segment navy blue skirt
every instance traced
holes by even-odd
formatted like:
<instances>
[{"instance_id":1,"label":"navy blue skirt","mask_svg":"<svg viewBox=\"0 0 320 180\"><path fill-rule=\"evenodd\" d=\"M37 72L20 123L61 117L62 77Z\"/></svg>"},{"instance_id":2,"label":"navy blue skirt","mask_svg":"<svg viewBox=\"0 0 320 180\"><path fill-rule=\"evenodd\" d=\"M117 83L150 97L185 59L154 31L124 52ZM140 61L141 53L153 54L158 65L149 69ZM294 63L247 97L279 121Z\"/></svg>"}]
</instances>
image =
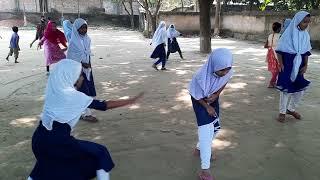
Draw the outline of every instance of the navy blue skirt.
<instances>
[{"instance_id":1,"label":"navy blue skirt","mask_svg":"<svg viewBox=\"0 0 320 180\"><path fill-rule=\"evenodd\" d=\"M293 83L290 78L293 67L293 62L296 55L294 54L290 54L285 52L277 51L277 53L282 55L283 63L284 67L284 71L280 72L278 76L277 85L277 89L278 89L283 92L292 93L293 93L305 90L310 84L310 81L306 80L304 77L304 75L299 73L296 79ZM303 59L307 56L310 56L311 54L312 53L308 52L302 55L302 59ZM304 61L303 60L300 66L300 69L304 67L305 65Z\"/></svg>"},{"instance_id":2,"label":"navy blue skirt","mask_svg":"<svg viewBox=\"0 0 320 180\"><path fill-rule=\"evenodd\" d=\"M217 100L210 104L210 106L214 108L216 112L217 116L218 117L213 117L209 115L206 109L195 99L191 96L192 103L195 114L196 115L197 123L198 126L206 125L213 122L214 124L215 129L215 133L221 128L220 125L219 118L218 118L220 113L219 112L220 108L219 107L219 97Z\"/></svg>"},{"instance_id":3,"label":"navy blue skirt","mask_svg":"<svg viewBox=\"0 0 320 180\"><path fill-rule=\"evenodd\" d=\"M88 180L96 177L96 170L103 169L108 173L114 166L112 159L106 147L96 143L76 139L72 136L70 134L71 129L69 125L56 122L53 123L53 129L49 131L40 123L40 124L34 133L32 139L32 149L37 161L34 168L29 176L35 180Z\"/></svg>"},{"instance_id":4,"label":"navy blue skirt","mask_svg":"<svg viewBox=\"0 0 320 180\"><path fill-rule=\"evenodd\" d=\"M94 97L96 96L96 92L93 76L93 74L91 70L90 81L88 81L88 80L85 73L82 72L82 75L84 78L82 85L78 90L89 96Z\"/></svg>"},{"instance_id":5,"label":"navy blue skirt","mask_svg":"<svg viewBox=\"0 0 320 180\"><path fill-rule=\"evenodd\" d=\"M178 52L176 51L181 51L180 48L179 44L178 43L176 38L173 38L172 42L171 39L168 38L168 52L173 53Z\"/></svg>"},{"instance_id":6,"label":"navy blue skirt","mask_svg":"<svg viewBox=\"0 0 320 180\"><path fill-rule=\"evenodd\" d=\"M166 55L164 43L159 45L155 48L155 49L151 55L151 58L154 59L160 58L161 59L166 59Z\"/></svg>"}]
</instances>

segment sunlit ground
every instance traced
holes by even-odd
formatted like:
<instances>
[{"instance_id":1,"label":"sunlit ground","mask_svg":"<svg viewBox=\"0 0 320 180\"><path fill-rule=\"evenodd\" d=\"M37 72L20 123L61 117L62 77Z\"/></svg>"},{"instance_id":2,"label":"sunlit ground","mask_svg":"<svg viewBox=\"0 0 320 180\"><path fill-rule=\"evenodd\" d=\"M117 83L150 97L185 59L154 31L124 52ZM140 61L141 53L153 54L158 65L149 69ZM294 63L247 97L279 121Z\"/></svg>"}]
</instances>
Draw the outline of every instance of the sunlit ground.
<instances>
[{"instance_id":1,"label":"sunlit ground","mask_svg":"<svg viewBox=\"0 0 320 180\"><path fill-rule=\"evenodd\" d=\"M151 68L153 60L149 59L152 49L149 45L150 41L137 32L121 30L113 30L109 28L105 31L89 29L89 34L92 39L92 47L94 55L92 59L95 82L99 99L127 99L144 90L145 97L135 105L105 112L93 112L100 121L95 124L80 122L73 133L77 138L94 141L106 145L110 151L117 167L111 172L111 178L117 180L195 180L200 166L199 159L191 154L197 142L197 128L190 98L187 88L193 74L206 60L206 55L199 54L199 38L178 38L185 60L180 60L178 54L172 54L167 64L168 72L157 71ZM271 75L267 71L265 60L266 50L262 48L263 44L226 39L212 40L213 48L225 47L231 49L234 54L234 77L227 86L220 99L222 129L217 136L212 145L217 158L212 164L212 171L217 180L320 180L320 154L320 123L319 119L320 79L318 75L320 68L320 52L313 51L306 77L312 81L312 85L306 93L301 106L298 110L303 116L302 122L289 118L283 125L274 120L278 113L278 91L266 88ZM26 179L35 162L31 148L32 133L38 124L43 103L45 86L47 78L44 65L43 50L36 51L36 43L32 49L28 47L36 33L32 31L20 31L21 44L20 63L15 65L12 60L8 63L4 59L8 52L8 45L11 32L2 29L0 43L0 113L0 179Z\"/></svg>"}]
</instances>

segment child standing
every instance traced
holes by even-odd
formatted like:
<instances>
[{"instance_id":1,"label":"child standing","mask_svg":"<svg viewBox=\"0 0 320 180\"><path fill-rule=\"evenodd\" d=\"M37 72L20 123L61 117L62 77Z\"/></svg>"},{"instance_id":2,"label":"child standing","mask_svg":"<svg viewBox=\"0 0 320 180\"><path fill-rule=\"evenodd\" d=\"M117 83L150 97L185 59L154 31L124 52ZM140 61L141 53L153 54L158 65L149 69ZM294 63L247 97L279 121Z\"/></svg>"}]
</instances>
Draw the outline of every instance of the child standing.
<instances>
[{"instance_id":1,"label":"child standing","mask_svg":"<svg viewBox=\"0 0 320 180\"><path fill-rule=\"evenodd\" d=\"M168 45L167 60L169 59L170 53L173 53L178 52L180 56L181 59L183 59L182 53L178 42L177 41L177 37L182 35L181 33L176 30L174 25L172 24L171 24L168 29L167 32L168 41Z\"/></svg>"},{"instance_id":2,"label":"child standing","mask_svg":"<svg viewBox=\"0 0 320 180\"><path fill-rule=\"evenodd\" d=\"M80 75L82 70L81 63L68 59L62 59L52 71L48 79L45 96L45 101L39 125L35 131L32 138L32 149L36 159L36 163L28 179L29 180L87 180L97 177L97 180L109 180L109 172L113 169L114 164L110 155L106 147L97 143L76 139L70 133L74 128L78 122L82 112L87 108L91 108L103 111L128 105L135 103L143 94L127 100L107 101L102 101L96 100L76 90L74 86L81 86L82 80Z\"/></svg>"},{"instance_id":3,"label":"child standing","mask_svg":"<svg viewBox=\"0 0 320 180\"><path fill-rule=\"evenodd\" d=\"M307 88L311 82L304 78L304 74L306 73L308 65L308 58L311 54L310 52L312 48L310 42L310 37L307 29L311 20L311 16L308 12L300 11L295 15L290 24L281 37L278 45L276 49L278 57L279 63L279 71L280 71L277 83L277 87L280 91L280 101L278 121L284 123L286 114L292 115L295 119L301 119L301 115L295 111L303 96L304 92Z\"/></svg>"},{"instance_id":4,"label":"child standing","mask_svg":"<svg viewBox=\"0 0 320 180\"><path fill-rule=\"evenodd\" d=\"M36 36L35 38L30 45L30 49L32 47L33 43L37 40L41 40L44 34L44 32L46 28L46 21L44 16L41 16L40 23L37 25L36 30Z\"/></svg>"},{"instance_id":5,"label":"child standing","mask_svg":"<svg viewBox=\"0 0 320 180\"><path fill-rule=\"evenodd\" d=\"M210 172L211 147L213 139L220 128L219 107L219 96L230 79L233 73L232 68L233 59L232 54L229 49L221 48L215 50L211 53L209 58L207 62L196 72L191 81L189 87L189 91L190 93L194 111L196 116L198 128L198 142L197 147L195 151L200 151L201 167L201 171L199 175L200 180L213 180L213 177Z\"/></svg>"},{"instance_id":6,"label":"child standing","mask_svg":"<svg viewBox=\"0 0 320 180\"><path fill-rule=\"evenodd\" d=\"M268 71L270 71L272 75L272 77L269 83L268 89L269 88L275 88L278 74L278 64L276 54L274 49L277 47L277 44L280 37L281 25L280 23L276 22L272 24L273 33L269 35L265 45L265 48L268 48L267 56L266 57L266 61L268 64Z\"/></svg>"},{"instance_id":7,"label":"child standing","mask_svg":"<svg viewBox=\"0 0 320 180\"><path fill-rule=\"evenodd\" d=\"M84 77L84 81L79 89L82 92L88 96L94 97L96 96L96 92L93 74L92 72L91 59L91 40L87 33L87 28L88 30L87 22L83 19L79 18L74 21L70 42L69 40L68 44L69 42L69 49L67 53L67 58L70 59L80 62L82 65L82 76ZM91 122L98 122L97 118L93 116L91 111L88 107L84 112L81 120L85 120Z\"/></svg>"},{"instance_id":8,"label":"child standing","mask_svg":"<svg viewBox=\"0 0 320 180\"><path fill-rule=\"evenodd\" d=\"M57 29L56 24L55 22L51 21L49 21L43 37L39 43L38 47L40 47L44 44L44 50L46 62L46 69L48 74L50 70L50 65L55 63L66 57L65 53L63 53L67 50L66 39L64 35L61 31ZM62 49L60 48L59 44L61 44L66 48Z\"/></svg>"},{"instance_id":9,"label":"child standing","mask_svg":"<svg viewBox=\"0 0 320 180\"><path fill-rule=\"evenodd\" d=\"M15 59L15 63L20 63L17 60L19 56L20 47L19 46L19 42L18 27L14 26L13 28L12 26L13 33L11 37L10 44L9 49L10 47L10 50L8 56L6 58L7 61L9 61L9 56L12 56L14 54Z\"/></svg>"},{"instance_id":10,"label":"child standing","mask_svg":"<svg viewBox=\"0 0 320 180\"><path fill-rule=\"evenodd\" d=\"M155 62L152 66L154 69L158 70L157 65L162 62L162 66L161 70L166 70L165 66L166 64L166 53L165 49L167 37L166 29L166 25L164 21L161 21L155 33L154 34L152 41L152 43L151 43L155 49L154 50L151 56L152 59L156 59L159 58L159 60Z\"/></svg>"}]
</instances>

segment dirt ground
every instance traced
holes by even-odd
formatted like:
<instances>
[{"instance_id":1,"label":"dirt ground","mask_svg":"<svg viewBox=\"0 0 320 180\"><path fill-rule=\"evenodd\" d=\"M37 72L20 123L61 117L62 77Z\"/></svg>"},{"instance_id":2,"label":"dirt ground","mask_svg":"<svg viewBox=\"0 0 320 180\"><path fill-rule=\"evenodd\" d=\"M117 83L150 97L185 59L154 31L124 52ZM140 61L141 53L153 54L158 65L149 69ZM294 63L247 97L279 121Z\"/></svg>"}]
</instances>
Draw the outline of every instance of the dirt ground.
<instances>
[{"instance_id":1,"label":"dirt ground","mask_svg":"<svg viewBox=\"0 0 320 180\"><path fill-rule=\"evenodd\" d=\"M78 138L92 141L106 145L111 153L116 165L111 174L112 180L195 180L200 166L199 159L193 156L192 152L197 140L197 129L189 95L186 88L193 74L206 60L206 55L199 54L199 38L180 38L179 41L186 60L180 60L178 54L171 55L167 65L168 72L157 72L151 68L152 60L148 59L153 47L149 46L150 40L143 38L140 33L118 29L105 28L98 30L91 29L89 33L92 39L94 56L92 61L98 99L109 99L126 98L142 91L146 93L143 99L137 104L129 107L103 112L94 111L100 121L94 124L80 121L73 134ZM320 156L320 107L320 79L319 75L320 65L320 53L315 51L311 57L307 76L312 82L312 86L307 91L299 111L303 116L302 122L290 118L283 125L274 120L278 113L278 98L279 94L276 90L266 88L270 75L266 69L265 58L266 50L262 48L263 44L257 44L231 39L222 39L212 41L213 48L224 47L230 48L234 54L234 76L221 97L221 111L222 129L214 142L214 150L218 159L212 163L212 170L217 180L320 180ZM33 132L38 124L44 98L44 93L47 77L45 71L43 51L37 51L35 46L30 49L29 44L35 36L35 31L20 31L21 49L19 64L14 64L12 57L9 63L4 59L8 52L8 45L11 32L7 29L1 29L0 52L0 180L23 180L28 176L35 162L31 149L31 139Z\"/></svg>"}]
</instances>

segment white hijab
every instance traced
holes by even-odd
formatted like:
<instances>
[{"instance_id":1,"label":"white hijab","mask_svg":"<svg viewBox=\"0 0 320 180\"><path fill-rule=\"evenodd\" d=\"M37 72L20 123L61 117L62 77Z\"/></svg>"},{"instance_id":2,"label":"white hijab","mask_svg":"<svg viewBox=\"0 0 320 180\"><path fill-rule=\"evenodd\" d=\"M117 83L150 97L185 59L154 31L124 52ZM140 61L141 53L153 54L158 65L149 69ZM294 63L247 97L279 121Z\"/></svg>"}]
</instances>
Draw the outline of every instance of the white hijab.
<instances>
[{"instance_id":1,"label":"white hijab","mask_svg":"<svg viewBox=\"0 0 320 180\"><path fill-rule=\"evenodd\" d=\"M63 59L57 63L54 69L52 70L48 79L45 96L45 102L42 113L41 118L43 126L48 130L52 130L53 120L62 123L68 123L72 129L76 125L82 113L91 103L93 99L83 93L76 90L74 86L80 75L82 64L70 59Z\"/></svg>"},{"instance_id":2,"label":"white hijab","mask_svg":"<svg viewBox=\"0 0 320 180\"><path fill-rule=\"evenodd\" d=\"M296 55L293 62L293 67L290 78L292 82L294 82L299 72L299 68L302 62L302 59L301 55L304 54L312 49L310 42L310 38L309 33L305 30L303 31L298 29L298 27L299 23L310 13L303 11L299 11L301 12L296 13L294 17L285 31L282 35L279 41L278 46L276 50L292 54L296 54Z\"/></svg>"},{"instance_id":3,"label":"white hijab","mask_svg":"<svg viewBox=\"0 0 320 180\"><path fill-rule=\"evenodd\" d=\"M168 37L171 41L172 43L173 39L174 38L175 38L179 36L180 36L181 33L174 28L176 27L172 24L171 24L168 29L167 32L167 39Z\"/></svg>"},{"instance_id":4,"label":"white hijab","mask_svg":"<svg viewBox=\"0 0 320 180\"><path fill-rule=\"evenodd\" d=\"M89 63L90 59L91 50L90 48L91 44L91 40L87 34L85 35L84 36L79 34L78 29L83 25L88 23L84 20L80 18L79 18L75 20L75 21L72 28L71 38L69 44L67 55L67 58L70 59L80 62L87 63Z\"/></svg>"},{"instance_id":5,"label":"white hijab","mask_svg":"<svg viewBox=\"0 0 320 180\"><path fill-rule=\"evenodd\" d=\"M91 40L87 34L83 35L79 34L78 30L80 29L82 25L86 24L88 23L84 20L80 18L79 18L75 20L75 21L72 28L71 38L69 44L67 55L67 58L70 59L83 63L87 63L88 64L90 63L91 47ZM83 71L86 75L88 81L90 81L91 72L91 68L83 68Z\"/></svg>"},{"instance_id":6,"label":"white hijab","mask_svg":"<svg viewBox=\"0 0 320 180\"><path fill-rule=\"evenodd\" d=\"M68 20L64 20L63 23L63 30L66 38L68 42L70 41L72 32L72 27L73 27L72 23Z\"/></svg>"},{"instance_id":7,"label":"white hijab","mask_svg":"<svg viewBox=\"0 0 320 180\"><path fill-rule=\"evenodd\" d=\"M152 44L155 48L159 45L165 43L166 43L167 38L166 35L166 25L164 21L161 21L159 24L159 25L153 36L152 43Z\"/></svg>"},{"instance_id":8,"label":"white hijab","mask_svg":"<svg viewBox=\"0 0 320 180\"><path fill-rule=\"evenodd\" d=\"M233 57L231 51L225 48L221 48L214 50L210 55L208 61L196 72L191 81L189 85L189 92L194 99L199 100L207 97L220 90L229 81L233 74L233 70L231 69L225 76L221 77L217 76L215 72L222 70L226 68L232 67L233 59Z\"/></svg>"}]
</instances>

